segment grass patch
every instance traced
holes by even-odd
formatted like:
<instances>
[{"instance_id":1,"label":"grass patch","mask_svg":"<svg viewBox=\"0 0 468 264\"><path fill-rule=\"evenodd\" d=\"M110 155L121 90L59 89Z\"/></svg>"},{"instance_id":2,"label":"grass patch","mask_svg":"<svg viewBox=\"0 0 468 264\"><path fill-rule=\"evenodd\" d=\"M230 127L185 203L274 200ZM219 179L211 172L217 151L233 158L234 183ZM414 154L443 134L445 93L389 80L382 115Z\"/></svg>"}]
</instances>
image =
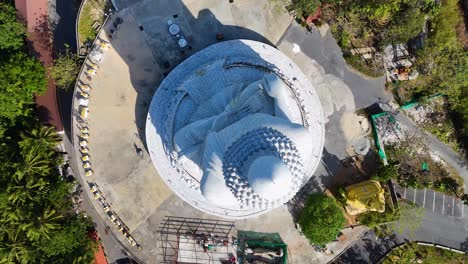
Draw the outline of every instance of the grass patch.
<instances>
[{"instance_id":1,"label":"grass patch","mask_svg":"<svg viewBox=\"0 0 468 264\"><path fill-rule=\"evenodd\" d=\"M428 246L420 245L416 243L410 243L395 249L383 260L382 264L399 263L414 263L437 264L441 263L448 264L460 264L468 262L468 256L466 255L439 248Z\"/></svg>"},{"instance_id":2,"label":"grass patch","mask_svg":"<svg viewBox=\"0 0 468 264\"><path fill-rule=\"evenodd\" d=\"M427 122L423 124L423 128L428 132L432 134L451 148L456 152L460 153L461 151L457 142L457 140L455 134L455 130L452 121L448 119L446 120L445 121L441 123L436 124L438 123Z\"/></svg>"},{"instance_id":3,"label":"grass patch","mask_svg":"<svg viewBox=\"0 0 468 264\"><path fill-rule=\"evenodd\" d=\"M348 65L349 65L356 70L361 73L367 76L374 78L383 76L384 73L383 68L380 64L380 67L375 61L371 62L370 60L366 62L356 55L344 55L344 58Z\"/></svg>"},{"instance_id":4,"label":"grass patch","mask_svg":"<svg viewBox=\"0 0 468 264\"><path fill-rule=\"evenodd\" d=\"M104 20L104 11L106 7L105 1L99 0L88 0L83 6L80 15L78 25L78 30L80 46L84 43L88 42L92 42L96 37L98 32L92 27L95 22L102 24Z\"/></svg>"}]
</instances>

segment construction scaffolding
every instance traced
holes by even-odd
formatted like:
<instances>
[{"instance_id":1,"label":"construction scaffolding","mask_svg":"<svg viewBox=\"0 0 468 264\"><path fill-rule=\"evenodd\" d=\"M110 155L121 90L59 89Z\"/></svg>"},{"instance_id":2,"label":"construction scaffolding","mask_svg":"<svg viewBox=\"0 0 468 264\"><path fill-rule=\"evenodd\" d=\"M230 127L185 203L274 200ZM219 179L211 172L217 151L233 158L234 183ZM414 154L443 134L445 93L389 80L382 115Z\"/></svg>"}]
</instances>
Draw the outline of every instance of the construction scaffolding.
<instances>
[{"instance_id":1,"label":"construction scaffolding","mask_svg":"<svg viewBox=\"0 0 468 264\"><path fill-rule=\"evenodd\" d=\"M193 218L170 216L166 216L161 223L159 229L161 240L161 248L163 259L163 263L210 263L236 263L235 260L237 245L236 231L234 222L218 220Z\"/></svg>"}]
</instances>

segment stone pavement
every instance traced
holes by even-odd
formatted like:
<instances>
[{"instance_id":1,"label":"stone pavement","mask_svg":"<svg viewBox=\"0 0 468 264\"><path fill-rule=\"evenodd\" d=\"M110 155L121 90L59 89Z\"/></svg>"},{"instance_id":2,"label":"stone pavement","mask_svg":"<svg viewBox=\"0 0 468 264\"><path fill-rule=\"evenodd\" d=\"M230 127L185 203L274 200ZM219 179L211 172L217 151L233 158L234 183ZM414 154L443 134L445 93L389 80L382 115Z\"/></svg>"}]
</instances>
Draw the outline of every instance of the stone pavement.
<instances>
[{"instance_id":1,"label":"stone pavement","mask_svg":"<svg viewBox=\"0 0 468 264\"><path fill-rule=\"evenodd\" d=\"M75 152L80 173L84 182L92 182L97 184L114 212L128 228L131 235L142 248L141 252L129 245L125 238L116 230L99 204L93 199L94 205L101 217L121 241L135 255L147 263L161 263L160 237L157 229L164 216L169 215L204 218L216 218L194 209L171 192L158 176L146 152L140 157L136 150L145 148L144 124L149 104L153 94L168 69L160 66L160 58L154 58L157 42L152 42L150 38L159 36L149 34L145 31L152 24L143 25L143 30L139 30L143 22L148 23L153 17L146 18L142 12L143 8L137 3L116 13L100 34L99 39L111 42L111 48L105 52L96 74L89 82L82 73L80 79L91 86L89 106L89 117L86 124L90 129L89 150L94 176L84 177L81 165L77 134L73 140ZM291 215L286 205L267 214L235 222L237 229L264 232L278 232L288 245L292 263L323 263L333 258L333 254L329 255L315 252L307 240L297 232ZM344 230L348 240L331 243L328 248L336 254L344 248L357 236L364 231L364 227ZM339 159L325 150L322 169L315 178L319 181L331 174L330 167L338 167ZM173 56L164 53L172 67L191 53L210 43L193 40L194 46L192 50ZM202 27L188 23L191 27L192 36L203 40L213 38L213 31L203 32ZM248 8L250 13L259 14L263 12L264 5L258 4L254 6L246 1L235 1L238 8ZM109 41L108 37L113 20L118 16L124 21ZM238 32L249 32L237 29L237 27L224 27L225 36L243 36ZM270 42L280 38L282 34L279 29L275 36L262 31L255 35L269 35ZM75 133L81 125L75 117L73 124ZM206 16L205 20L193 20L192 23L209 23L210 19ZM264 28L269 28L266 24L269 20L265 18L262 23ZM186 10L197 10L197 6L188 6ZM242 18L237 18L235 22L241 24ZM214 13L218 12L215 7L209 12ZM76 112L77 98L75 98L74 107ZM158 23L155 27L167 27ZM147 6L148 11L156 6ZM86 187L86 194L92 195ZM169 48L177 50L175 45ZM152 1L142 1L148 4ZM154 13L159 9L152 9ZM264 0L263 4L270 3Z\"/></svg>"}]
</instances>

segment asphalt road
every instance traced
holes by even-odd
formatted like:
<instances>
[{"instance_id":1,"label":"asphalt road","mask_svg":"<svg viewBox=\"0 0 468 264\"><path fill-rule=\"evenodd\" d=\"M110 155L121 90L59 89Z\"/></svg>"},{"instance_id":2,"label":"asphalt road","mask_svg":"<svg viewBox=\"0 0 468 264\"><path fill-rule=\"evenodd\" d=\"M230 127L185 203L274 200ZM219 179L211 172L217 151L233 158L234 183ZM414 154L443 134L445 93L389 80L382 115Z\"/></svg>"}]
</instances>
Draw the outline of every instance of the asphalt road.
<instances>
[{"instance_id":1,"label":"asphalt road","mask_svg":"<svg viewBox=\"0 0 468 264\"><path fill-rule=\"evenodd\" d=\"M463 204L463 202L455 197L446 195L442 193L433 191L429 189L417 189L395 186L396 192L404 199L417 205L425 209L425 216L420 229L416 230L414 234L404 234L400 237L411 240L415 240L440 244L468 252L468 215L465 214L465 210L468 214L468 206Z\"/></svg>"},{"instance_id":2,"label":"asphalt road","mask_svg":"<svg viewBox=\"0 0 468 264\"><path fill-rule=\"evenodd\" d=\"M333 74L345 82L350 88L354 96L354 101L356 109L366 107L376 102L377 98L390 98L384 91L385 78L383 77L372 79L366 78L356 72L348 67L343 57L341 49L336 42L329 31L323 38L318 31L310 33L294 21L287 30L280 41L285 40L295 43L299 45L303 53L320 64L324 69L326 73Z\"/></svg>"},{"instance_id":3,"label":"asphalt road","mask_svg":"<svg viewBox=\"0 0 468 264\"><path fill-rule=\"evenodd\" d=\"M406 198L425 208L426 212L421 227L412 234L404 234L396 238L376 239L372 231L368 236L357 240L355 244L346 250L336 263L373 263L383 257L388 250L407 239L437 243L466 251L468 251L468 220L464 212L465 206L452 197L445 197L439 193L426 190L426 197L423 190L407 190ZM302 52L323 66L325 72L335 75L345 82L351 90L356 109L366 107L381 99L385 100L391 98L389 94L384 91L384 78L368 79L350 70L343 59L341 50L329 32L324 38L318 32L308 33L301 27L293 22L280 41L287 41L298 44ZM433 136L425 133L420 129L404 114L401 113L396 117L402 128L423 136L431 150L438 154L450 165L468 182L468 172L461 157L451 149ZM343 148L339 132L335 129L327 129L325 156L335 157L342 157L342 152L337 150ZM332 117L342 114L337 110L330 118L327 127L336 128L338 120ZM325 164L328 163L324 157Z\"/></svg>"},{"instance_id":4,"label":"asphalt road","mask_svg":"<svg viewBox=\"0 0 468 264\"><path fill-rule=\"evenodd\" d=\"M394 247L404 242L405 241L398 237L392 238L387 237L385 238L378 238L373 231L369 230L361 237L351 246L333 261L332 263L337 264L361 264L376 263L380 260Z\"/></svg>"}]
</instances>

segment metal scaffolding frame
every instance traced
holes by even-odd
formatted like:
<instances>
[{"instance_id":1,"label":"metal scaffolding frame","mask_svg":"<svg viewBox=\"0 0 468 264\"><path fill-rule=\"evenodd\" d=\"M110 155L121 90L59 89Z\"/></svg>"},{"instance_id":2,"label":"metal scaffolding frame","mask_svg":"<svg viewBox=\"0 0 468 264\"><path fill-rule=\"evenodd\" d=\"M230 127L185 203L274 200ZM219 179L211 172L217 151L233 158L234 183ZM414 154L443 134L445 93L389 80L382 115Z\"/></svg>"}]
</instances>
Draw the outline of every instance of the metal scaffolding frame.
<instances>
[{"instance_id":1,"label":"metal scaffolding frame","mask_svg":"<svg viewBox=\"0 0 468 264\"><path fill-rule=\"evenodd\" d=\"M164 263L215 263L215 260L224 259L228 259L228 247L223 250L219 250L215 247L207 248L203 246L203 242L209 240L215 243L221 243L222 245L231 244L233 235L236 230L234 222L230 221L170 216L166 216L159 225L159 230L161 241L161 248Z\"/></svg>"}]
</instances>

